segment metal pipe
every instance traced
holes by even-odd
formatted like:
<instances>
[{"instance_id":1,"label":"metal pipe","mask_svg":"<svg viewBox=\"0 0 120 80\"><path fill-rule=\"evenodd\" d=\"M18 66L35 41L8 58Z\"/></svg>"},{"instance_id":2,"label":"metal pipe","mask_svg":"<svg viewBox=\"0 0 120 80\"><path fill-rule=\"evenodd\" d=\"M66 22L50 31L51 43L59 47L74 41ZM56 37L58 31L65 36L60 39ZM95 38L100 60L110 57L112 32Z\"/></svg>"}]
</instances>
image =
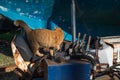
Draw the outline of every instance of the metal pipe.
<instances>
[{"instance_id":1,"label":"metal pipe","mask_svg":"<svg viewBox=\"0 0 120 80\"><path fill-rule=\"evenodd\" d=\"M71 7L71 20L72 32L72 42L75 42L76 38L76 21L75 8L75 2L76 1L72 0Z\"/></svg>"}]
</instances>

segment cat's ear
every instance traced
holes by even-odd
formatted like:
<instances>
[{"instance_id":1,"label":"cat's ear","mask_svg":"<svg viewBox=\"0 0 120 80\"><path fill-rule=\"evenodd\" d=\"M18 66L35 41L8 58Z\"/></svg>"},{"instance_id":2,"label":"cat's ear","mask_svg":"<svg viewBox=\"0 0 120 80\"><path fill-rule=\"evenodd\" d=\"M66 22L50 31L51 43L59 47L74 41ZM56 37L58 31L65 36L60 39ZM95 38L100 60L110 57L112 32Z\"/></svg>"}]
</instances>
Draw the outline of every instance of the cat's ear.
<instances>
[{"instance_id":1,"label":"cat's ear","mask_svg":"<svg viewBox=\"0 0 120 80\"><path fill-rule=\"evenodd\" d=\"M54 30L55 29L58 27L54 26Z\"/></svg>"}]
</instances>

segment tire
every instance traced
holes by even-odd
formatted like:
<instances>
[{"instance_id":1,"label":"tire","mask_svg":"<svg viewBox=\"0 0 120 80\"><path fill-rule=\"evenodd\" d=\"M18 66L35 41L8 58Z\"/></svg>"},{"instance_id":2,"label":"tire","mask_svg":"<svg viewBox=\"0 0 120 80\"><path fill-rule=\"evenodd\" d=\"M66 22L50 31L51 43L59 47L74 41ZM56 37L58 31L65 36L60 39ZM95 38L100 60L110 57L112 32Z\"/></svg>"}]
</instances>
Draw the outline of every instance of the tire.
<instances>
[{"instance_id":1,"label":"tire","mask_svg":"<svg viewBox=\"0 0 120 80\"><path fill-rule=\"evenodd\" d=\"M84 59L86 63L87 62L91 64L91 69L90 80L94 80L95 79L94 74L95 68L96 70L95 63L96 63L94 59L91 57L87 55L73 55L72 54L71 59L76 60L84 61Z\"/></svg>"}]
</instances>

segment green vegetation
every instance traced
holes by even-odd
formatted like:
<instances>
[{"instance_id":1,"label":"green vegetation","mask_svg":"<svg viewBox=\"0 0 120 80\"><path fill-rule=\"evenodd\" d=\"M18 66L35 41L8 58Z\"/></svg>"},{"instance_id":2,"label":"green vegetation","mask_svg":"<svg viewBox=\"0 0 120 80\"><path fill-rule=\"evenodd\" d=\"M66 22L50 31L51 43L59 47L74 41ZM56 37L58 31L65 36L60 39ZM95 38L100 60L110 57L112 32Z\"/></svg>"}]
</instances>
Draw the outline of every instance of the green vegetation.
<instances>
[{"instance_id":1,"label":"green vegetation","mask_svg":"<svg viewBox=\"0 0 120 80\"><path fill-rule=\"evenodd\" d=\"M17 32L9 32L5 33L1 33L0 36L0 67L7 66L15 63L14 62L13 56L11 50L11 46L10 45L11 41L15 34L19 33Z\"/></svg>"},{"instance_id":2,"label":"green vegetation","mask_svg":"<svg viewBox=\"0 0 120 80\"><path fill-rule=\"evenodd\" d=\"M15 64L14 61L13 54L12 56L11 48L10 44L12 39L13 39L14 35L18 33L19 32L8 32L6 33L0 33L0 69L10 66ZM0 70L0 80L16 80L17 79L17 75L13 72L13 70L9 72L3 71Z\"/></svg>"},{"instance_id":3,"label":"green vegetation","mask_svg":"<svg viewBox=\"0 0 120 80\"><path fill-rule=\"evenodd\" d=\"M18 33L19 32L6 32L8 33L4 33L0 34L0 40L5 40L10 41L13 37L14 35Z\"/></svg>"},{"instance_id":4,"label":"green vegetation","mask_svg":"<svg viewBox=\"0 0 120 80\"><path fill-rule=\"evenodd\" d=\"M0 67L7 66L14 64L14 60L13 57L8 56L3 54L0 54Z\"/></svg>"}]
</instances>

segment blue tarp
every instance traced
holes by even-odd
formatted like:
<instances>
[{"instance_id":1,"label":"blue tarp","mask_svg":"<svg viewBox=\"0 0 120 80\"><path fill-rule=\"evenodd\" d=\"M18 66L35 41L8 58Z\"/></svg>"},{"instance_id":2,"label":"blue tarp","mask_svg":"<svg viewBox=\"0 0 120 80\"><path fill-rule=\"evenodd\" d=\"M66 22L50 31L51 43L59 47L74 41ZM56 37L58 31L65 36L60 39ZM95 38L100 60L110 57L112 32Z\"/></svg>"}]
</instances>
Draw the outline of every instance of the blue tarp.
<instances>
[{"instance_id":1,"label":"blue tarp","mask_svg":"<svg viewBox=\"0 0 120 80\"><path fill-rule=\"evenodd\" d=\"M68 40L72 40L71 31L71 1L69 0L0 0L0 13L1 13L10 18L14 20L19 19L24 20L32 29L45 28L53 29L55 25L56 26L60 27L64 30L65 34L65 39ZM87 35L98 36L103 36L116 35L120 35L120 22L119 24L120 18L120 0L75 0L76 4L76 22L77 34L79 31L82 35L86 33Z\"/></svg>"}]
</instances>

